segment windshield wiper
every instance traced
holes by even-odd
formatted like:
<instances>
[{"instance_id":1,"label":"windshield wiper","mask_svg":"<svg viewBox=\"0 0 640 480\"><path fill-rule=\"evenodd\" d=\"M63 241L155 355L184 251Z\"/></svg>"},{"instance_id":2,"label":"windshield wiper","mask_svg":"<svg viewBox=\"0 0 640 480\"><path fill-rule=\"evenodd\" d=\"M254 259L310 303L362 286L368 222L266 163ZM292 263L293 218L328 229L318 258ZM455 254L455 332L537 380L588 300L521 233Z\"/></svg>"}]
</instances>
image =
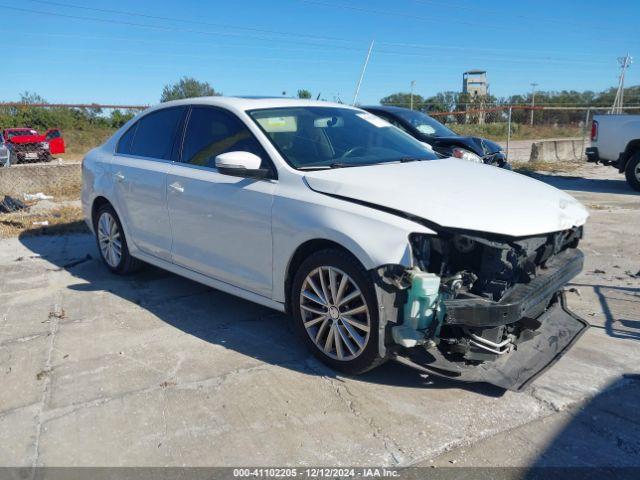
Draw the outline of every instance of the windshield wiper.
<instances>
[{"instance_id":1,"label":"windshield wiper","mask_svg":"<svg viewBox=\"0 0 640 480\"><path fill-rule=\"evenodd\" d=\"M334 162L327 165L310 165L297 167L298 170L308 171L317 170L331 169L344 168L359 167L380 165L392 163L406 163L410 162L427 160L429 159L417 157L401 157L401 158L388 161L377 162L361 163Z\"/></svg>"},{"instance_id":2,"label":"windshield wiper","mask_svg":"<svg viewBox=\"0 0 640 480\"><path fill-rule=\"evenodd\" d=\"M425 161L429 159L417 157L402 157L394 161L396 161L402 163L406 163L418 161Z\"/></svg>"}]
</instances>

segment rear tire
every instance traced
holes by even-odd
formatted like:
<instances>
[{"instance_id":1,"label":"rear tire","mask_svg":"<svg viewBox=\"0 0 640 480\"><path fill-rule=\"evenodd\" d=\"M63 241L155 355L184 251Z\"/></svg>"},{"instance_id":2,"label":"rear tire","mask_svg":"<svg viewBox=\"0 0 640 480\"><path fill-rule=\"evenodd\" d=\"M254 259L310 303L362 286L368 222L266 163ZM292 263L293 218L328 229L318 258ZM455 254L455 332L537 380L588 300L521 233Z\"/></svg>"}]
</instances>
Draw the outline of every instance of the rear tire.
<instances>
[{"instance_id":1,"label":"rear tire","mask_svg":"<svg viewBox=\"0 0 640 480\"><path fill-rule=\"evenodd\" d=\"M379 354L378 308L374 286L366 271L358 261L345 252L335 249L327 249L312 254L302 263L294 277L291 294L291 310L297 332L314 355L331 368L350 374L360 374L372 369L386 361Z\"/></svg>"},{"instance_id":2,"label":"rear tire","mask_svg":"<svg viewBox=\"0 0 640 480\"><path fill-rule=\"evenodd\" d=\"M637 191L640 191L640 151L636 151L628 161L625 169L625 173L626 179L628 183L631 187Z\"/></svg>"},{"instance_id":3,"label":"rear tire","mask_svg":"<svg viewBox=\"0 0 640 480\"><path fill-rule=\"evenodd\" d=\"M132 273L140 269L142 265L141 261L131 256L121 223L113 207L109 204L105 204L98 209L94 219L94 231L99 252L102 259L107 268L114 273L124 275Z\"/></svg>"}]
</instances>

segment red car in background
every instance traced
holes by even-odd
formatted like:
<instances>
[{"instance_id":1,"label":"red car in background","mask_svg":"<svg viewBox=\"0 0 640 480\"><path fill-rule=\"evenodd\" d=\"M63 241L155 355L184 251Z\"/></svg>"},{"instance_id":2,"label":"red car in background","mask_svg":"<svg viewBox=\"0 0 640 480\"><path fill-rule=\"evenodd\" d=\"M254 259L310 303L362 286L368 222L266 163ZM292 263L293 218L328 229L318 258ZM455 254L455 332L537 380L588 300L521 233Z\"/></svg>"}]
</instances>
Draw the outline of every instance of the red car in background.
<instances>
[{"instance_id":1,"label":"red car in background","mask_svg":"<svg viewBox=\"0 0 640 480\"><path fill-rule=\"evenodd\" d=\"M36 130L29 128L9 128L2 131L2 135L5 145L9 151L9 164L33 162L47 162L51 161L53 155L58 155L65 152L65 144L60 131L57 129L49 129L44 135L40 135Z\"/></svg>"}]
</instances>

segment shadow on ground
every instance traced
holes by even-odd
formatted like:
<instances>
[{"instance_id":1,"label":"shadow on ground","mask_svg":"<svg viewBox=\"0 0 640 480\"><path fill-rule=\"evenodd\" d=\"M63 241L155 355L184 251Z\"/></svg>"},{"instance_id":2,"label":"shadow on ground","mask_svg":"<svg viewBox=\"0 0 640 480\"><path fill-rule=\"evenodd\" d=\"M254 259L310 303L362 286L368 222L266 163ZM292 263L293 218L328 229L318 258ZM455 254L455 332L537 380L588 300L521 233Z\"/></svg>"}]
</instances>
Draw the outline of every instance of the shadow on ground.
<instances>
[{"instance_id":1,"label":"shadow on ground","mask_svg":"<svg viewBox=\"0 0 640 480\"><path fill-rule=\"evenodd\" d=\"M640 374L624 376L611 384L576 412L557 434L548 443L543 451L533 463L525 478L546 480L550 478L588 479L619 478L639 478L640 468L640 416L638 410L640 395Z\"/></svg>"},{"instance_id":2,"label":"shadow on ground","mask_svg":"<svg viewBox=\"0 0 640 480\"><path fill-rule=\"evenodd\" d=\"M624 310L630 312L640 312L640 288L571 283L577 287L592 288L596 294L605 318L605 323L604 327L607 334L614 338L640 340L640 320L625 318L618 318L614 316L610 302L623 302L631 304ZM612 295L613 294L625 295L623 299Z\"/></svg>"},{"instance_id":3,"label":"shadow on ground","mask_svg":"<svg viewBox=\"0 0 640 480\"><path fill-rule=\"evenodd\" d=\"M283 314L224 293L146 264L140 272L130 276L120 276L110 273L101 262L92 237L85 235L70 236L74 243L64 248L65 254L47 238L24 235L19 238L23 245L55 266L52 270L67 271L79 281L67 287L70 291L80 292L109 292L132 304L142 307L167 324L212 344L216 344L267 363L278 365L312 375L318 375L335 378L337 374L311 357L301 341L293 331L290 318ZM394 362L388 363L365 374L353 378L359 381L411 388L444 389L462 389L493 397L500 397L505 393L503 389L486 384L472 384L457 382L437 377L428 377L415 370Z\"/></svg>"},{"instance_id":4,"label":"shadow on ground","mask_svg":"<svg viewBox=\"0 0 640 480\"><path fill-rule=\"evenodd\" d=\"M562 190L571 191L601 193L618 194L634 196L639 196L640 192L633 190L627 183L622 173L619 179L590 179L578 176L569 176L546 174L536 172L528 174L530 176Z\"/></svg>"}]
</instances>

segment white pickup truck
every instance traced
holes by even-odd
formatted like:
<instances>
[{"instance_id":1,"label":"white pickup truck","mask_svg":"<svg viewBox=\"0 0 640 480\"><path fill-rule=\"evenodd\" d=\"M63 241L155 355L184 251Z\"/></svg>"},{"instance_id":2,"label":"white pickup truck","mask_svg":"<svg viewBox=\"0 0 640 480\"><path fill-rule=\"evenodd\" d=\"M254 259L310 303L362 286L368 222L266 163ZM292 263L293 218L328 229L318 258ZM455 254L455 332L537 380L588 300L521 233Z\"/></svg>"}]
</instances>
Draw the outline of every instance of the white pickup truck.
<instances>
[{"instance_id":1,"label":"white pickup truck","mask_svg":"<svg viewBox=\"0 0 640 480\"><path fill-rule=\"evenodd\" d=\"M640 115L594 115L591 132L591 145L585 152L588 161L617 167L620 173L624 172L629 185L636 190L640 191Z\"/></svg>"}]
</instances>

